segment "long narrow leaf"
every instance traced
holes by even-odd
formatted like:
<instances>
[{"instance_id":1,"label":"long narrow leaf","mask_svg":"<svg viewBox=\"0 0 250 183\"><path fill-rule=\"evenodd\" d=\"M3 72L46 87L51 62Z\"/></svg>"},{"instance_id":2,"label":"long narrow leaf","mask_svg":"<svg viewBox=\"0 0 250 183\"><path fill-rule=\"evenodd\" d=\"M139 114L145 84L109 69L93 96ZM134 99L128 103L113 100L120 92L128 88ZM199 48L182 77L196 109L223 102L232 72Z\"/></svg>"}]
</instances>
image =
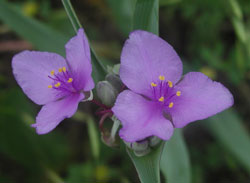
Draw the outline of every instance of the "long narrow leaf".
<instances>
[{"instance_id":1,"label":"long narrow leaf","mask_svg":"<svg viewBox=\"0 0 250 183\"><path fill-rule=\"evenodd\" d=\"M158 148L153 150L148 154L144 156L140 157L137 157L132 150L128 149L127 150L127 151L135 166L141 182L144 183L160 183L160 160L162 151L164 144L163 142Z\"/></svg>"},{"instance_id":2,"label":"long narrow leaf","mask_svg":"<svg viewBox=\"0 0 250 183\"><path fill-rule=\"evenodd\" d=\"M71 4L70 0L62 0L63 6L64 4L65 11L66 11L69 18L76 33L78 30L78 29L82 27L79 20L78 19L74 10Z\"/></svg>"},{"instance_id":3,"label":"long narrow leaf","mask_svg":"<svg viewBox=\"0 0 250 183\"><path fill-rule=\"evenodd\" d=\"M19 10L14 7L10 3L3 1L5 0L0 0L0 20L6 24L21 37L33 44L38 50L43 51L55 52L61 55L65 55L64 46L71 36L67 36L51 28L40 22L29 17L23 15ZM92 53L93 78L96 82L103 79L105 75L104 67L98 63L96 56Z\"/></svg>"},{"instance_id":4,"label":"long narrow leaf","mask_svg":"<svg viewBox=\"0 0 250 183\"><path fill-rule=\"evenodd\" d=\"M250 137L246 129L243 125L243 123L239 117L234 110L230 109L211 118L206 121L210 121L205 124L209 127L209 128L211 132L218 141L229 151L235 156L238 160L248 171L250 173Z\"/></svg>"},{"instance_id":5,"label":"long narrow leaf","mask_svg":"<svg viewBox=\"0 0 250 183\"><path fill-rule=\"evenodd\" d=\"M95 69L94 67L93 72L95 76L99 76L98 78L96 77L94 78L96 83L101 80L104 79L105 75L107 72L105 68L102 63L101 63L99 58L97 56L93 48L90 44L91 51L92 63L95 65ZM62 2L69 18L76 33L78 30L78 29L82 27L72 6L70 0L62 0Z\"/></svg>"},{"instance_id":6,"label":"long narrow leaf","mask_svg":"<svg viewBox=\"0 0 250 183\"><path fill-rule=\"evenodd\" d=\"M188 152L183 138L181 129L176 129L174 134L171 139L167 142L165 144L162 155L161 164L161 170L163 174L167 180L165 181L168 183L190 183L191 181L191 177L190 162Z\"/></svg>"},{"instance_id":7,"label":"long narrow leaf","mask_svg":"<svg viewBox=\"0 0 250 183\"><path fill-rule=\"evenodd\" d=\"M0 20L4 22L6 24L12 29L20 36L32 43L36 48L42 51L49 51L58 53L64 55L64 46L67 41L70 37L65 36L58 32L37 21L28 17L24 16L18 9L14 8L11 4L1 0L0 3Z\"/></svg>"},{"instance_id":8,"label":"long narrow leaf","mask_svg":"<svg viewBox=\"0 0 250 183\"><path fill-rule=\"evenodd\" d=\"M133 29L140 29L148 31L158 35L159 31L159 0L137 0L136 6L135 9L133 24Z\"/></svg>"}]
</instances>

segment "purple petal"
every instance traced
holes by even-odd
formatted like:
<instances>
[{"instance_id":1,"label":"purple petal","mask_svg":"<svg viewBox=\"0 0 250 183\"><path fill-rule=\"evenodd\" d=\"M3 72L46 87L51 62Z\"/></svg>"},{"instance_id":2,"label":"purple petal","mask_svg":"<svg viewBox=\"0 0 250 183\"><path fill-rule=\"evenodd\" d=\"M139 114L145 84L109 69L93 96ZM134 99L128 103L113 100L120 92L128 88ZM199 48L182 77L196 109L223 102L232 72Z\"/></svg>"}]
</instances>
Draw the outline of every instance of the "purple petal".
<instances>
[{"instance_id":1,"label":"purple petal","mask_svg":"<svg viewBox=\"0 0 250 183\"><path fill-rule=\"evenodd\" d=\"M222 111L228 108L233 105L233 97L229 90L220 83L213 81L203 74L198 72L190 72L184 76L184 79L175 87L181 91L181 95L175 100L173 108L169 112L171 113L175 127L180 128L191 122L204 119Z\"/></svg>"},{"instance_id":2,"label":"purple petal","mask_svg":"<svg viewBox=\"0 0 250 183\"><path fill-rule=\"evenodd\" d=\"M62 120L66 118L70 118L76 111L78 106L78 103L84 98L84 94L80 93L81 94L76 94L68 96L65 98L61 100L49 103L43 106L41 110L38 114L36 118L36 123L31 126L35 128L38 134L45 134L49 132L55 128Z\"/></svg>"},{"instance_id":3,"label":"purple petal","mask_svg":"<svg viewBox=\"0 0 250 183\"><path fill-rule=\"evenodd\" d=\"M26 95L33 101L38 104L42 105L55 100L58 98L56 94L57 92L47 87L51 84L51 80L49 77L51 70L58 70L58 68L65 66L66 68L66 63L63 57L54 53L43 52L33 51L23 51L13 57L12 62L13 73L18 83Z\"/></svg>"},{"instance_id":4,"label":"purple petal","mask_svg":"<svg viewBox=\"0 0 250 183\"><path fill-rule=\"evenodd\" d=\"M72 73L74 76L74 85L80 90L88 91L94 88L94 84L93 80L91 76L92 68L91 63L90 50L87 38L84 33L84 32L83 28L79 29L77 35L69 40L69 41L65 46L66 52L66 56L69 66L71 69Z\"/></svg>"},{"instance_id":5,"label":"purple petal","mask_svg":"<svg viewBox=\"0 0 250 183\"><path fill-rule=\"evenodd\" d=\"M170 121L164 118L162 114L162 108L156 103L151 102L147 100L141 96L129 90L124 90L118 97L116 101L115 106L111 109L114 113L121 122L123 127L120 131L120 137L124 140L128 142L133 142L142 140L150 136L156 136L164 140L168 140L172 135L173 131L173 127Z\"/></svg>"},{"instance_id":6,"label":"purple petal","mask_svg":"<svg viewBox=\"0 0 250 183\"><path fill-rule=\"evenodd\" d=\"M169 80L175 83L181 78L182 70L182 63L179 57L173 48L165 41L159 37L151 33L144 31L135 31L130 34L130 36L122 50L121 58L120 75L122 80L128 88L137 93L143 94L151 98L152 93L150 89L150 83L158 81L158 77L161 75L165 76L166 80Z\"/></svg>"}]
</instances>

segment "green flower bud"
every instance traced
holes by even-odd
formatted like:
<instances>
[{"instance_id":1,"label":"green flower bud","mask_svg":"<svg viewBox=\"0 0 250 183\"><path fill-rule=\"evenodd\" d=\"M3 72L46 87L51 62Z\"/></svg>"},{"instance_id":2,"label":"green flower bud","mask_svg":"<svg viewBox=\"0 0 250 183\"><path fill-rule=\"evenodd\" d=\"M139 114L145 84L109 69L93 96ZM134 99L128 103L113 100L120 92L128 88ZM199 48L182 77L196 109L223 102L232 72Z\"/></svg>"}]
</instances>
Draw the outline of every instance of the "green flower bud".
<instances>
[{"instance_id":1,"label":"green flower bud","mask_svg":"<svg viewBox=\"0 0 250 183\"><path fill-rule=\"evenodd\" d=\"M129 148L133 150L135 155L138 156L143 156L149 153L151 150L149 146L149 144L147 140L140 142L135 142L131 143L127 142L124 141L124 142L127 146Z\"/></svg>"},{"instance_id":2,"label":"green flower bud","mask_svg":"<svg viewBox=\"0 0 250 183\"><path fill-rule=\"evenodd\" d=\"M120 75L114 74L109 74L106 76L106 80L116 89L118 93L121 92L123 85L123 84L119 76Z\"/></svg>"},{"instance_id":3,"label":"green flower bud","mask_svg":"<svg viewBox=\"0 0 250 183\"><path fill-rule=\"evenodd\" d=\"M155 136L153 136L149 138L149 145L150 147L154 147L158 145L161 141L161 139Z\"/></svg>"},{"instance_id":4,"label":"green flower bud","mask_svg":"<svg viewBox=\"0 0 250 183\"><path fill-rule=\"evenodd\" d=\"M141 151L134 151L134 154L139 157L146 155L150 152L151 152L151 149L149 148L145 149L147 150Z\"/></svg>"},{"instance_id":5,"label":"green flower bud","mask_svg":"<svg viewBox=\"0 0 250 183\"><path fill-rule=\"evenodd\" d=\"M98 82L98 83L96 87L97 95L102 102L104 104L108 106L112 106L115 102L116 98L118 94L117 90L108 82L106 81L102 81Z\"/></svg>"}]
</instances>

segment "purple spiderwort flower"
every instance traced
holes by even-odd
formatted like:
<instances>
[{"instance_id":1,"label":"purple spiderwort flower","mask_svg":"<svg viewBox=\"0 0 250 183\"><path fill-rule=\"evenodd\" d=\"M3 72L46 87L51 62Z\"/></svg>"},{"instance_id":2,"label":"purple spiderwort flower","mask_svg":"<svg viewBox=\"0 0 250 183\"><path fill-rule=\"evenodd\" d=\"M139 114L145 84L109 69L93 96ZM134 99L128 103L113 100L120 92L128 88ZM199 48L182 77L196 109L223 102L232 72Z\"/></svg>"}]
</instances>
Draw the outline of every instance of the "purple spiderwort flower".
<instances>
[{"instance_id":1,"label":"purple spiderwort flower","mask_svg":"<svg viewBox=\"0 0 250 183\"><path fill-rule=\"evenodd\" d=\"M31 126L37 129L36 130L38 134L44 134L49 132L55 128L63 119L71 117L76 112L79 102L87 98L94 86L93 80L91 76L92 69L91 64L90 50L88 42L83 29L79 29L77 35L69 40L65 46L66 52L66 59L57 54L53 53L34 51L24 51L14 56L12 62L13 73L18 83L26 95L34 102L40 105L44 105L36 117L36 123Z\"/></svg>"},{"instance_id":2,"label":"purple spiderwort flower","mask_svg":"<svg viewBox=\"0 0 250 183\"><path fill-rule=\"evenodd\" d=\"M183 127L189 123L198 120L204 119L230 107L233 103L233 97L229 90L220 83L213 81L203 74L199 72L193 72L187 73L181 80L182 70L182 63L179 57L175 51L166 41L151 33L139 30L131 33L122 50L121 58L120 75L121 79L129 89L120 93L112 110L121 122L123 126L119 133L120 137L127 142L132 142L139 141L151 136L156 136L164 140L168 140L172 136L174 128L179 128Z\"/></svg>"}]
</instances>

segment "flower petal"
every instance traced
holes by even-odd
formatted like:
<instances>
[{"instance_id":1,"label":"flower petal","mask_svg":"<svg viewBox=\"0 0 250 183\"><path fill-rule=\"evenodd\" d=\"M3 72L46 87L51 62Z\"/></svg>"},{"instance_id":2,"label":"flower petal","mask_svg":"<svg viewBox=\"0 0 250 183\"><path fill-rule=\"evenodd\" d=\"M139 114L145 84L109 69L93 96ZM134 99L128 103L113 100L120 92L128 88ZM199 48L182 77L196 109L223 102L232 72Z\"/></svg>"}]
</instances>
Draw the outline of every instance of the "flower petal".
<instances>
[{"instance_id":1,"label":"flower petal","mask_svg":"<svg viewBox=\"0 0 250 183\"><path fill-rule=\"evenodd\" d=\"M227 88L224 87L221 83L213 81L203 74L198 72L190 72L184 76L183 80L176 86L181 92L181 96L178 97L174 103L174 106L169 111L172 117L175 127L180 128L186 125L191 122L204 119L222 111L228 108L233 105L233 97Z\"/></svg>"},{"instance_id":2,"label":"flower petal","mask_svg":"<svg viewBox=\"0 0 250 183\"><path fill-rule=\"evenodd\" d=\"M88 91L94 88L94 84L93 80L91 76L92 68L91 63L90 50L87 38L84 33L84 32L83 28L79 29L77 35L69 40L69 42L65 45L67 61L74 77L74 85L80 90Z\"/></svg>"},{"instance_id":3,"label":"flower petal","mask_svg":"<svg viewBox=\"0 0 250 183\"><path fill-rule=\"evenodd\" d=\"M65 98L61 100L49 103L43 106L41 110L38 114L36 118L36 123L31 126L35 128L38 134L45 134L49 132L55 128L62 120L66 118L70 118L76 111L78 106L78 103L84 98L84 94L80 93L81 94L76 94L68 96Z\"/></svg>"},{"instance_id":4,"label":"flower petal","mask_svg":"<svg viewBox=\"0 0 250 183\"><path fill-rule=\"evenodd\" d=\"M13 57L12 62L13 73L18 83L21 87L24 92L30 99L36 103L41 105L55 100L59 97L55 94L58 92L47 87L51 84L51 80L48 76L52 70L58 70L58 68L65 66L66 68L66 63L63 57L57 54L53 53L33 51L23 51Z\"/></svg>"},{"instance_id":5,"label":"flower petal","mask_svg":"<svg viewBox=\"0 0 250 183\"><path fill-rule=\"evenodd\" d=\"M125 85L133 91L137 93L143 94L151 98L152 93L150 87L150 83L157 81L160 75L164 76L166 79L171 81L175 83L181 78L182 70L182 63L179 57L173 48L165 41L159 37L151 33L144 31L137 30L131 33L123 48L121 56L120 76Z\"/></svg>"},{"instance_id":6,"label":"flower petal","mask_svg":"<svg viewBox=\"0 0 250 183\"><path fill-rule=\"evenodd\" d=\"M156 103L151 102L147 100L141 96L129 90L124 90L118 97L116 101L115 106L111 109L117 117L121 122L123 126L119 133L122 139L128 142L133 142L142 140L150 136L156 136L164 140L168 140L172 135L173 131L173 127L170 121L164 118L162 114L162 108Z\"/></svg>"}]
</instances>

